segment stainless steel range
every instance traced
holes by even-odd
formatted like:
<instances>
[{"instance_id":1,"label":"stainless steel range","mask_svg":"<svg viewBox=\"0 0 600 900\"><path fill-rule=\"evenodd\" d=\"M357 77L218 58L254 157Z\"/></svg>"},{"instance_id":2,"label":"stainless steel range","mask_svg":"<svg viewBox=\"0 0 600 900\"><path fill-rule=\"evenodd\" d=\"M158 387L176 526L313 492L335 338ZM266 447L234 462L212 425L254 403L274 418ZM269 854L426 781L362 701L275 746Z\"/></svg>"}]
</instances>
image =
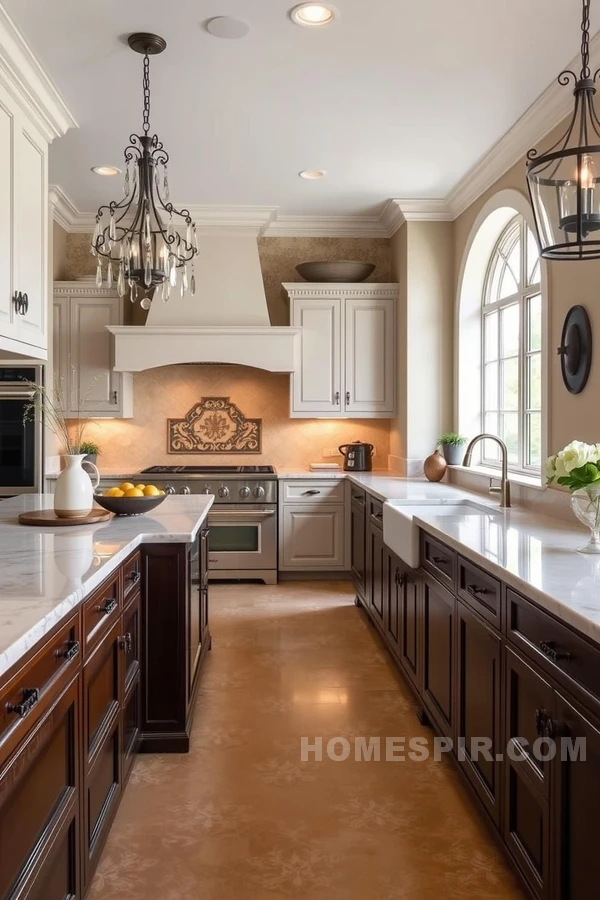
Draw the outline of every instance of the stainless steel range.
<instances>
[{"instance_id":1,"label":"stainless steel range","mask_svg":"<svg viewBox=\"0 0 600 900\"><path fill-rule=\"evenodd\" d=\"M171 494L214 494L215 502L209 514L209 578L214 580L233 579L257 579L269 584L277 584L277 476L272 466L153 466L141 472L142 481L151 475L151 482Z\"/></svg>"}]
</instances>

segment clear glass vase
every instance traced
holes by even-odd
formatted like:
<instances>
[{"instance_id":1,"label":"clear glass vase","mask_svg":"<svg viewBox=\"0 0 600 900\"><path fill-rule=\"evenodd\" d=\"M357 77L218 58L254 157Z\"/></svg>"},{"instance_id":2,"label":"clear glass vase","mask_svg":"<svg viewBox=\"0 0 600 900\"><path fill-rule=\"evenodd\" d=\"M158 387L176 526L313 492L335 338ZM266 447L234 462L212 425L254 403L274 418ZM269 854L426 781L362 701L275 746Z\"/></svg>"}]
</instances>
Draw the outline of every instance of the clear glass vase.
<instances>
[{"instance_id":1,"label":"clear glass vase","mask_svg":"<svg viewBox=\"0 0 600 900\"><path fill-rule=\"evenodd\" d=\"M591 538L588 544L578 549L581 553L600 554L600 486L593 484L575 491L571 494L571 508L575 516L591 530Z\"/></svg>"}]
</instances>

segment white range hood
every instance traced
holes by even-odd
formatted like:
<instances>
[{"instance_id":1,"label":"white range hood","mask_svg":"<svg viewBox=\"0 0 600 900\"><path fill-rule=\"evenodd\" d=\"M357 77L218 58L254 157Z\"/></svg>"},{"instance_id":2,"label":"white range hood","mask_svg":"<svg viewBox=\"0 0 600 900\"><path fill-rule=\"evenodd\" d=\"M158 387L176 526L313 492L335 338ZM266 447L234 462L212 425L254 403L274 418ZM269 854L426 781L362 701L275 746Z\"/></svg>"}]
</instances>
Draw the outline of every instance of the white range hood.
<instances>
[{"instance_id":1,"label":"white range hood","mask_svg":"<svg viewBox=\"0 0 600 900\"><path fill-rule=\"evenodd\" d=\"M115 341L114 349L115 371L135 372L160 366L187 363L231 363L256 367L275 372L294 372L299 360L300 328L271 326L265 296L256 240L252 237L239 237L207 237L201 239L199 255L195 262L196 294L180 296L178 291L164 304L158 295L151 305L146 326L109 326Z\"/></svg>"}]
</instances>

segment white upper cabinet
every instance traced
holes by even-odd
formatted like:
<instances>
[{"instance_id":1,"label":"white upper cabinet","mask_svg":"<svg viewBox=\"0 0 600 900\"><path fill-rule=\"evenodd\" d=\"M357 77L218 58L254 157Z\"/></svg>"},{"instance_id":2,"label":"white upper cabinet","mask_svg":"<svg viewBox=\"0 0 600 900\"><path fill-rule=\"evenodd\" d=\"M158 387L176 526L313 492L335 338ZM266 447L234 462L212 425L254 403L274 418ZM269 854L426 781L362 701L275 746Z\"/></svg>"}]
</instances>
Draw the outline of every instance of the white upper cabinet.
<instances>
[{"instance_id":1,"label":"white upper cabinet","mask_svg":"<svg viewBox=\"0 0 600 900\"><path fill-rule=\"evenodd\" d=\"M290 320L292 325L302 327L300 367L291 380L291 416L323 418L347 417L360 418L394 417L396 409L396 308L398 289L397 284L285 284L285 288L290 298Z\"/></svg>"},{"instance_id":2,"label":"white upper cabinet","mask_svg":"<svg viewBox=\"0 0 600 900\"><path fill-rule=\"evenodd\" d=\"M54 364L55 378L59 378L71 415L81 414L93 418L127 418L133 416L132 385L132 374L114 372L112 336L106 326L122 324L123 302L113 291L79 282L56 282L54 292Z\"/></svg>"},{"instance_id":3,"label":"white upper cabinet","mask_svg":"<svg viewBox=\"0 0 600 900\"><path fill-rule=\"evenodd\" d=\"M0 85L0 152L3 164L0 173L0 349L42 359L47 358L48 238L48 183L47 168L48 144L6 91Z\"/></svg>"}]
</instances>

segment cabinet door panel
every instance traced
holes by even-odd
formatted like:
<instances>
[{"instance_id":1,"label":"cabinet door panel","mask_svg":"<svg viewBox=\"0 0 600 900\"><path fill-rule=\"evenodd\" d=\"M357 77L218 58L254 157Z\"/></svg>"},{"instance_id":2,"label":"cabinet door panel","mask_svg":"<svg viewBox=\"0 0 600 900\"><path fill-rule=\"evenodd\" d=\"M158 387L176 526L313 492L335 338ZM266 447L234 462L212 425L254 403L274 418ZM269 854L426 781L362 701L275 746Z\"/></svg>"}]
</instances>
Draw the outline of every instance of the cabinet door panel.
<instances>
[{"instance_id":1,"label":"cabinet door panel","mask_svg":"<svg viewBox=\"0 0 600 900\"><path fill-rule=\"evenodd\" d=\"M386 607L386 638L391 648L396 655L400 655L401 639L401 619L402 597L404 589L404 574L398 560L390 553L388 557L388 601Z\"/></svg>"},{"instance_id":2,"label":"cabinet door panel","mask_svg":"<svg viewBox=\"0 0 600 900\"><path fill-rule=\"evenodd\" d=\"M28 309L24 315L17 315L15 319L19 340L37 347L46 348L47 344L46 324L47 314L46 304L47 290L47 144L22 120L18 118L15 133L15 244L16 260L14 289L28 295Z\"/></svg>"},{"instance_id":3,"label":"cabinet door panel","mask_svg":"<svg viewBox=\"0 0 600 900\"><path fill-rule=\"evenodd\" d=\"M129 603L123 614L122 621L122 628L121 645L123 669L123 693L127 692L131 684L136 677L140 669L141 635L141 597L139 593Z\"/></svg>"},{"instance_id":4,"label":"cabinet door panel","mask_svg":"<svg viewBox=\"0 0 600 900\"><path fill-rule=\"evenodd\" d=\"M298 568L319 569L344 569L344 506L321 506L310 508L306 505L297 506L283 506L283 567L293 569Z\"/></svg>"},{"instance_id":5,"label":"cabinet door panel","mask_svg":"<svg viewBox=\"0 0 600 900\"><path fill-rule=\"evenodd\" d=\"M84 756L90 764L106 731L111 725L112 720L118 714L121 693L120 686L120 661L119 656L121 652L120 635L120 622L118 621L90 658L84 667L83 679L84 695L84 731L85 735Z\"/></svg>"},{"instance_id":6,"label":"cabinet door panel","mask_svg":"<svg viewBox=\"0 0 600 900\"><path fill-rule=\"evenodd\" d=\"M28 868L43 855L44 845L50 838L54 825L69 809L76 810L79 785L79 759L77 751L78 727L78 684L75 680L60 696L42 720L35 726L17 751L0 771L0 897L10 897L17 880L29 878Z\"/></svg>"},{"instance_id":7,"label":"cabinet door panel","mask_svg":"<svg viewBox=\"0 0 600 900\"><path fill-rule=\"evenodd\" d=\"M0 171L0 335L10 338L15 336L13 295L14 291L13 278L13 218L14 212L12 192L12 174L14 165L13 148L14 118L4 89L0 87L0 157L3 161Z\"/></svg>"},{"instance_id":8,"label":"cabinet door panel","mask_svg":"<svg viewBox=\"0 0 600 900\"><path fill-rule=\"evenodd\" d=\"M559 726L559 735L572 741L583 741L585 746L585 758L556 760L557 782L556 789L557 801L555 822L562 823L562 829L555 828L560 837L552 857L558 862L556 897L560 900L587 900L591 896L592 886L600 884L600 856L597 850L596 829L590 826L597 818L600 801L600 723L588 714L581 711L559 694L557 698L556 718Z\"/></svg>"},{"instance_id":9,"label":"cabinet door panel","mask_svg":"<svg viewBox=\"0 0 600 900\"><path fill-rule=\"evenodd\" d=\"M349 413L394 413L394 377L395 365L394 356L395 342L394 303L391 298L347 298L345 302L345 365L344 412Z\"/></svg>"},{"instance_id":10,"label":"cabinet door panel","mask_svg":"<svg viewBox=\"0 0 600 900\"><path fill-rule=\"evenodd\" d=\"M53 847L51 853L36 877L32 892L27 896L27 900L72 900L80 896L77 885L78 857L79 850L77 821L74 815L62 830Z\"/></svg>"},{"instance_id":11,"label":"cabinet door panel","mask_svg":"<svg viewBox=\"0 0 600 900\"><path fill-rule=\"evenodd\" d=\"M535 895L540 898L547 898L549 894L550 853L549 848L550 823L549 800L550 764L534 758L532 748L538 736L536 726L537 710L543 711L553 718L555 701L552 687L541 675L507 647L505 653L506 687L505 738L508 748L505 765L505 785L503 803L503 825L504 837L509 849L527 878Z\"/></svg>"},{"instance_id":12,"label":"cabinet door panel","mask_svg":"<svg viewBox=\"0 0 600 900\"><path fill-rule=\"evenodd\" d=\"M458 637L457 654L458 666L457 683L458 693L457 716L457 732L459 737L464 739L464 758L459 757L466 774L495 823L499 826L502 765L495 757L501 752L501 639L460 601L457 605ZM485 754L472 744L475 738L487 739L492 742Z\"/></svg>"},{"instance_id":13,"label":"cabinet door panel","mask_svg":"<svg viewBox=\"0 0 600 900\"><path fill-rule=\"evenodd\" d=\"M139 675L131 684L123 705L123 783L128 777L138 748L140 737L141 709L140 682Z\"/></svg>"},{"instance_id":14,"label":"cabinet door panel","mask_svg":"<svg viewBox=\"0 0 600 900\"><path fill-rule=\"evenodd\" d=\"M107 834L120 797L121 781L121 738L120 719L118 719L98 750L93 765L86 776L85 791L85 820L86 824L85 841L85 884L89 884L94 867L97 863L104 840Z\"/></svg>"},{"instance_id":15,"label":"cabinet door panel","mask_svg":"<svg viewBox=\"0 0 600 900\"><path fill-rule=\"evenodd\" d=\"M399 625L400 638L399 645L399 656L400 662L405 672L414 685L419 689L421 676L420 672L421 664L419 622L422 608L420 586L415 577L405 573L405 581L400 593L399 616L400 620Z\"/></svg>"},{"instance_id":16,"label":"cabinet door panel","mask_svg":"<svg viewBox=\"0 0 600 900\"><path fill-rule=\"evenodd\" d=\"M441 587L434 586L427 581L424 592L423 653L423 688L424 700L441 733L449 737L453 737L454 657L454 638L455 598Z\"/></svg>"},{"instance_id":17,"label":"cabinet door panel","mask_svg":"<svg viewBox=\"0 0 600 900\"><path fill-rule=\"evenodd\" d=\"M368 575L367 596L368 609L374 622L383 630L384 624L384 568L385 546L383 540L383 532L381 528L369 522L368 529L367 557L368 561L367 568Z\"/></svg>"},{"instance_id":18,"label":"cabinet door panel","mask_svg":"<svg viewBox=\"0 0 600 900\"><path fill-rule=\"evenodd\" d=\"M366 501L363 493L362 500L353 498L351 502L351 517L350 521L351 533L351 567L353 582L357 593L361 599L365 599L366 532L366 524L365 519Z\"/></svg>"},{"instance_id":19,"label":"cabinet door panel","mask_svg":"<svg viewBox=\"0 0 600 900\"><path fill-rule=\"evenodd\" d=\"M72 297L71 302L70 327L70 357L72 365L70 372L70 389L69 394L71 410L75 411L79 408L94 414L99 412L116 414L118 408L117 377L113 370L112 346L111 335L105 326L120 324L120 299L115 297L99 298L84 298Z\"/></svg>"},{"instance_id":20,"label":"cabinet door panel","mask_svg":"<svg viewBox=\"0 0 600 900\"><path fill-rule=\"evenodd\" d=\"M341 298L324 299L295 300L293 304L293 324L302 327L300 372L292 377L293 411L299 413L318 413L339 414L341 410Z\"/></svg>"}]
</instances>

